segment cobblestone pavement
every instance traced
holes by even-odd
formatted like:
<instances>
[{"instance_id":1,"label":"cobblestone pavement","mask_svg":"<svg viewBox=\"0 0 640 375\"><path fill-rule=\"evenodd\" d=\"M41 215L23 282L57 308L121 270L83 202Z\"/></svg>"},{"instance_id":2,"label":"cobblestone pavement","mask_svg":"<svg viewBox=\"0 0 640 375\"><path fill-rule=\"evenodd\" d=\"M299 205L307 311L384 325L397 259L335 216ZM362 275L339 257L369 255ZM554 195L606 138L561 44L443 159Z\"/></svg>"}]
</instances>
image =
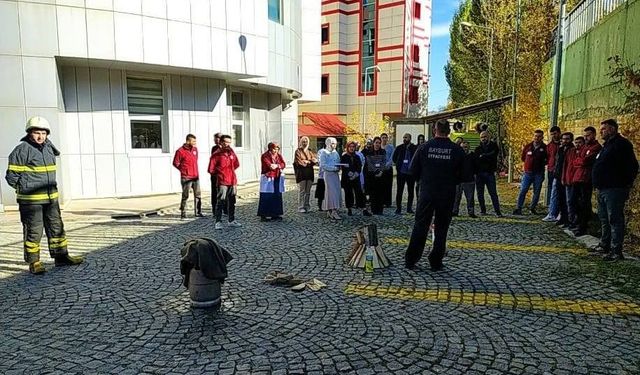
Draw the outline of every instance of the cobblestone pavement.
<instances>
[{"instance_id":1,"label":"cobblestone pavement","mask_svg":"<svg viewBox=\"0 0 640 375\"><path fill-rule=\"evenodd\" d=\"M403 254L413 221L412 215L396 216L387 208L386 216L369 219L357 214L335 223L321 213L297 214L294 191L286 194L286 214L283 222L260 222L256 214L256 194L241 198L238 216L244 227L214 232L211 217L179 221L176 210L143 220L94 223L66 222L71 252L87 254L87 263L77 267L55 268L47 258L48 273L39 277L30 276L22 262L20 225L3 225L0 231L0 373L114 373L319 374L323 373L382 374L479 373L628 374L640 372L640 302L586 278L568 277L557 269L585 250L558 229L535 218L456 218L450 231L451 241L444 272L430 272L424 259L415 272L403 268ZM185 239L206 235L217 239L236 257L230 265L230 276L223 288L223 305L219 311L192 310L179 273L179 250ZM384 248L394 265L370 274L344 266L355 228L369 222L377 222ZM329 285L324 290L297 293L262 283L261 278L273 269L291 272L305 278L315 277Z\"/></svg>"}]
</instances>

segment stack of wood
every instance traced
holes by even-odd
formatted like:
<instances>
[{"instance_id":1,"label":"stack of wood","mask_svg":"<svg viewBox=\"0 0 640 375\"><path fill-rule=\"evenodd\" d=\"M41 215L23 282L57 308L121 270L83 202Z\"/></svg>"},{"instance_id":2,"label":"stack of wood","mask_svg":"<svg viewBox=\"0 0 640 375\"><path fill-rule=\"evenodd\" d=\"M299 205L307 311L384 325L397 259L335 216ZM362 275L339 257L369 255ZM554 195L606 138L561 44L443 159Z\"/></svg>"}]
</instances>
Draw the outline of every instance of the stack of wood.
<instances>
[{"instance_id":1,"label":"stack of wood","mask_svg":"<svg viewBox=\"0 0 640 375\"><path fill-rule=\"evenodd\" d=\"M371 248L373 255L373 268L376 269L385 268L390 266L391 262L384 252L381 245L378 240L377 228L376 224L370 224L362 228L359 228L356 232L354 241L350 253L346 259L346 263L351 267L364 268L366 260L366 255L368 248Z\"/></svg>"}]
</instances>

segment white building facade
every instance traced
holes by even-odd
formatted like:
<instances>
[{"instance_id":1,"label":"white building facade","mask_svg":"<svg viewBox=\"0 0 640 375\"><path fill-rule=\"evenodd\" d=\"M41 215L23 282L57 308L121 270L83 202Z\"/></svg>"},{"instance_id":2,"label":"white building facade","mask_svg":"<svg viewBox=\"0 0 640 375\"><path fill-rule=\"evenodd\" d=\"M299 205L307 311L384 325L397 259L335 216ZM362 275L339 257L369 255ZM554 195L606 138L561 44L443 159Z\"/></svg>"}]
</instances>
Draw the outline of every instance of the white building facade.
<instances>
[{"instance_id":1,"label":"white building facade","mask_svg":"<svg viewBox=\"0 0 640 375\"><path fill-rule=\"evenodd\" d=\"M63 152L58 162L58 182L62 200L159 194L181 191L179 173L172 166L173 155L189 133L196 135L200 152L199 167L204 189L208 188L207 166L214 133L231 134L241 165L238 174L240 183L258 179L260 171L259 157L270 140L280 141L286 161L291 161L297 144L297 101L320 100L320 0L36 0L30 1L0 1L0 167L6 171L8 154L24 135L24 124L29 117L39 115L48 119L52 126L51 140ZM15 204L15 193L2 178L0 185L0 207Z\"/></svg>"}]
</instances>

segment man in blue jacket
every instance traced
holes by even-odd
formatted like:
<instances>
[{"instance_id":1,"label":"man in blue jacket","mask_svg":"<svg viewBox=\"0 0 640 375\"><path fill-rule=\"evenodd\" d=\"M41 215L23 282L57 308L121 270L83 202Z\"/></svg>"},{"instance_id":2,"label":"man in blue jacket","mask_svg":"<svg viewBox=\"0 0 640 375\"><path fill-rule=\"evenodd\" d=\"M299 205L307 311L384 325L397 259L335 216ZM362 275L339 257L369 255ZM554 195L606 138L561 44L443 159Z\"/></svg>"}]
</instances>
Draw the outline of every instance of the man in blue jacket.
<instances>
[{"instance_id":1,"label":"man in blue jacket","mask_svg":"<svg viewBox=\"0 0 640 375\"><path fill-rule=\"evenodd\" d=\"M25 261L29 264L29 269L32 274L43 274L46 270L40 259L40 243L44 228L47 235L50 255L55 259L55 265L60 266L80 264L84 260L80 257L68 255L66 238L58 201L58 193L56 179L56 158L60 153L48 138L50 131L50 126L47 120L38 116L29 119L26 125L27 134L9 155L6 176L7 183L16 190L17 201L19 205L20 218L23 225L24 239L23 244Z\"/></svg>"},{"instance_id":2,"label":"man in blue jacket","mask_svg":"<svg viewBox=\"0 0 640 375\"><path fill-rule=\"evenodd\" d=\"M593 250L596 252L605 253L604 260L615 261L624 259L623 254L623 245L625 226L624 207L629 195L630 190L638 173L639 165L630 141L618 133L618 123L613 119L608 119L600 123L600 133L604 143L603 147L597 156L592 171L592 179L593 187L597 189L598 211L602 233L599 245Z\"/></svg>"}]
</instances>

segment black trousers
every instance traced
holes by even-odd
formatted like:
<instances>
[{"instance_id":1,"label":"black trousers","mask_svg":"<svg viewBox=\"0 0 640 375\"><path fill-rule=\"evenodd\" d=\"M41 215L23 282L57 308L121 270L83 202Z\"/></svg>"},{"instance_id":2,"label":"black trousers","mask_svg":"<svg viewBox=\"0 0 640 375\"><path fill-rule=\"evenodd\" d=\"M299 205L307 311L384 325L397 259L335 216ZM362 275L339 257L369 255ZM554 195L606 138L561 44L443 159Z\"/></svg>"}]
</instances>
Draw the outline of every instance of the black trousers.
<instances>
[{"instance_id":1,"label":"black trousers","mask_svg":"<svg viewBox=\"0 0 640 375\"><path fill-rule=\"evenodd\" d=\"M211 200L212 214L215 216L218 198L217 198L219 187L218 189L217 182L217 176L213 175L211 175ZM225 206L227 205L223 206L223 212L224 214L228 214L227 207Z\"/></svg>"},{"instance_id":2,"label":"black trousers","mask_svg":"<svg viewBox=\"0 0 640 375\"><path fill-rule=\"evenodd\" d=\"M397 183L396 202L396 207L399 212L402 208L402 197L404 190L405 183L407 186L408 199L407 204L407 211L411 211L413 208L414 192L415 184L415 180L412 175L405 174L398 172L396 179Z\"/></svg>"},{"instance_id":3,"label":"black trousers","mask_svg":"<svg viewBox=\"0 0 640 375\"><path fill-rule=\"evenodd\" d=\"M359 177L353 180L343 181L342 186L345 193L345 202L346 208L353 208L355 202L355 207L360 208L365 208L366 203L364 193L363 193Z\"/></svg>"},{"instance_id":4,"label":"black trousers","mask_svg":"<svg viewBox=\"0 0 640 375\"><path fill-rule=\"evenodd\" d=\"M384 174L383 176L377 177L370 176L366 181L366 186L365 186L369 199L372 214L377 215L381 215L383 214L385 194L386 194L386 188L384 184Z\"/></svg>"},{"instance_id":5,"label":"black trousers","mask_svg":"<svg viewBox=\"0 0 640 375\"><path fill-rule=\"evenodd\" d=\"M383 206L387 207L391 207L392 203L392 199L393 177L393 171L390 167L389 169L384 171L382 177L382 183L383 187L382 196L382 200Z\"/></svg>"},{"instance_id":6,"label":"black trousers","mask_svg":"<svg viewBox=\"0 0 640 375\"><path fill-rule=\"evenodd\" d=\"M592 216L592 204L591 200L593 191L593 188L590 182L584 182L574 184L574 198L576 210L576 223L580 231L588 230L589 222Z\"/></svg>"},{"instance_id":7,"label":"black trousers","mask_svg":"<svg viewBox=\"0 0 640 375\"><path fill-rule=\"evenodd\" d=\"M419 261L423 254L430 226L433 219L434 225L434 240L433 247L429 256L429 260L432 265L441 265L446 249L446 245L448 229L451 222L452 212L455 196L455 186L451 186L446 193L438 196L432 196L423 193L420 197L416 211L415 222L408 247L405 256L405 263L408 265L414 265Z\"/></svg>"},{"instance_id":8,"label":"black trousers","mask_svg":"<svg viewBox=\"0 0 640 375\"><path fill-rule=\"evenodd\" d=\"M226 206L228 216L228 221L232 223L235 219L235 211L237 188L236 186L227 186L223 185L218 187L217 204L215 214L215 222L221 222L222 214Z\"/></svg>"},{"instance_id":9,"label":"black trousers","mask_svg":"<svg viewBox=\"0 0 640 375\"><path fill-rule=\"evenodd\" d=\"M201 192L200 188L199 179L196 178L191 180L187 179L181 179L182 191L182 195L181 199L180 208L181 212L185 212L186 203L189 197L189 191L193 189L195 202L194 207L194 212L197 214L201 213Z\"/></svg>"},{"instance_id":10,"label":"black trousers","mask_svg":"<svg viewBox=\"0 0 640 375\"><path fill-rule=\"evenodd\" d=\"M27 263L32 263L40 260L40 243L44 228L48 241L50 256L54 257L67 254L67 241L61 216L58 201L48 204L32 204L34 205L22 204L19 205L20 217L23 227L23 234L24 258Z\"/></svg>"}]
</instances>

